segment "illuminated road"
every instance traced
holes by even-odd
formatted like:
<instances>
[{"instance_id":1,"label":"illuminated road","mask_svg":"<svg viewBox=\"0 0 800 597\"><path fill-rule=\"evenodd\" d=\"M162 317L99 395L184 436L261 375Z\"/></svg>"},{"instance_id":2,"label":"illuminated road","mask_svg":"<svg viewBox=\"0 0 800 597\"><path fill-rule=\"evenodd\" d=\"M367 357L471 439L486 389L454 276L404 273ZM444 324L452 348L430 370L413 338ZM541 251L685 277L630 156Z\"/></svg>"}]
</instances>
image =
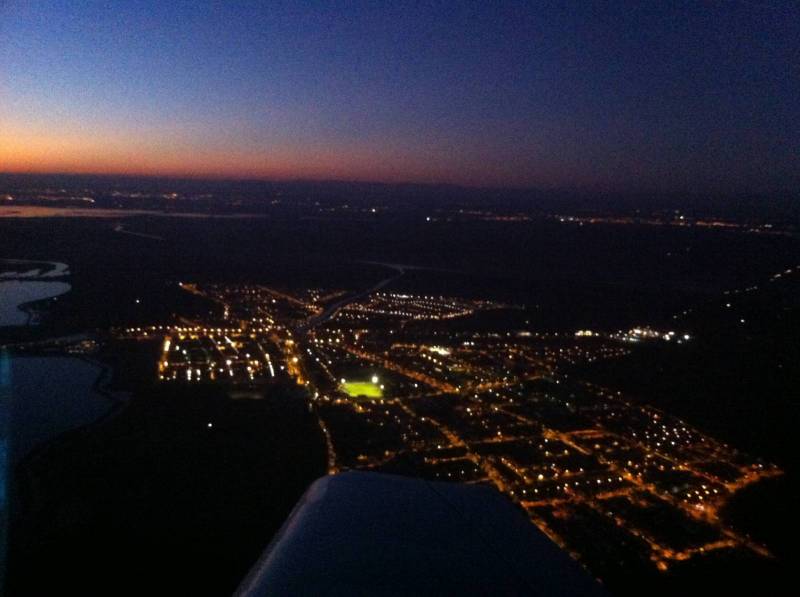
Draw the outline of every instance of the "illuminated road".
<instances>
[{"instance_id":1,"label":"illuminated road","mask_svg":"<svg viewBox=\"0 0 800 597\"><path fill-rule=\"evenodd\" d=\"M402 266L383 264L399 272L395 275L381 280L371 287L355 294L347 296L341 299L324 309L323 312L310 318L296 329L297 332L305 332L328 321L337 315L340 310L350 304L370 295L371 294L380 290L386 286L404 275L406 269Z\"/></svg>"}]
</instances>

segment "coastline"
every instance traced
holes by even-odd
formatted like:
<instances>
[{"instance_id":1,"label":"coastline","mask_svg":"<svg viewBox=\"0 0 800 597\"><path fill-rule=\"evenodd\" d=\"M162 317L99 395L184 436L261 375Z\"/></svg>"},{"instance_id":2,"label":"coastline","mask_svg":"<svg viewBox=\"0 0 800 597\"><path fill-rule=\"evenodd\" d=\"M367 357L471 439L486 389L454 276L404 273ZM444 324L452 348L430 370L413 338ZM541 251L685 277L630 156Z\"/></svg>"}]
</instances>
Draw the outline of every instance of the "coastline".
<instances>
[{"instance_id":1,"label":"coastline","mask_svg":"<svg viewBox=\"0 0 800 597\"><path fill-rule=\"evenodd\" d=\"M97 418L59 433L52 437L39 443L21 458L13 467L21 471L37 460L54 445L73 441L70 436L76 436L86 433L110 420L123 412L129 401L116 396L108 387L112 380L114 372L111 366L98 360L85 355L60 354L56 355L38 355L42 358L54 357L63 358L73 358L84 362L98 369L97 375L89 388L90 392L95 393L108 401L109 407L107 411ZM12 353L11 359L16 358Z\"/></svg>"},{"instance_id":2,"label":"coastline","mask_svg":"<svg viewBox=\"0 0 800 597\"><path fill-rule=\"evenodd\" d=\"M61 288L59 292L42 297L16 304L15 309L25 315L25 323L11 323L4 325L0 325L0 329L7 327L24 327L38 325L34 318L44 310L37 310L37 306L41 305L44 306L46 302L51 301L72 291L72 285L60 279L45 279L7 278L0 281L0 283L5 282L13 282L18 281L24 283L57 284L63 284L66 288Z\"/></svg>"}]
</instances>

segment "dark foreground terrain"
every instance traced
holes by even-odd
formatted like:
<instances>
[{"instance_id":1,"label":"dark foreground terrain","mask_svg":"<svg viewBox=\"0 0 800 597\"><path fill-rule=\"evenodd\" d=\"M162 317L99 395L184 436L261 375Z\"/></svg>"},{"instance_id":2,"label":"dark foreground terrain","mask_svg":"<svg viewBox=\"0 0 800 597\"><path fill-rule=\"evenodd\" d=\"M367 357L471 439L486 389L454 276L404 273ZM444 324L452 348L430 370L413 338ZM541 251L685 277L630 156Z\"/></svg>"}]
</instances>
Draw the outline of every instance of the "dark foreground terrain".
<instances>
[{"instance_id":1,"label":"dark foreground terrain","mask_svg":"<svg viewBox=\"0 0 800 597\"><path fill-rule=\"evenodd\" d=\"M295 388L276 384L260 391L262 398L231 400L220 387L164 385L157 387L139 386L128 407L109 420L68 435L32 455L18 470L17 511L11 533L11 553L8 595L101 594L127 595L160 594L229 595L268 544L310 482L325 473L325 451L321 433Z\"/></svg>"}]
</instances>

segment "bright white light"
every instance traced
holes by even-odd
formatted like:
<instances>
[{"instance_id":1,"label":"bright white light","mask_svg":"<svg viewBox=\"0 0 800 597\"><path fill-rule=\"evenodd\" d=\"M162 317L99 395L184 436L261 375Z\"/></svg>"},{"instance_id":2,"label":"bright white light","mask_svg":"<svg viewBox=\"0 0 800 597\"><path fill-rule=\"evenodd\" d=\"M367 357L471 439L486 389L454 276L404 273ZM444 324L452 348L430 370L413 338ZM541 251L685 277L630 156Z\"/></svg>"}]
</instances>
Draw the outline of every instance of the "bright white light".
<instances>
[{"instance_id":1,"label":"bright white light","mask_svg":"<svg viewBox=\"0 0 800 597\"><path fill-rule=\"evenodd\" d=\"M371 379L371 381L373 384L377 384L379 380L378 376L377 375L373 375Z\"/></svg>"}]
</instances>

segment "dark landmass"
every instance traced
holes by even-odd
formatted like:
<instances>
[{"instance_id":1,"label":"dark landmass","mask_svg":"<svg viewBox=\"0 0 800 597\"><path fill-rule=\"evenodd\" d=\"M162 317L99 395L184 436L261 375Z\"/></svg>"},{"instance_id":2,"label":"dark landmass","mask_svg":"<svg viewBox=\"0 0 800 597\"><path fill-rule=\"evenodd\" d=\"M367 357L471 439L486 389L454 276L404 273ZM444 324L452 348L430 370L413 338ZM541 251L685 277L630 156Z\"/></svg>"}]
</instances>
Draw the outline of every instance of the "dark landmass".
<instances>
[{"instance_id":1,"label":"dark landmass","mask_svg":"<svg viewBox=\"0 0 800 597\"><path fill-rule=\"evenodd\" d=\"M166 385L147 388L139 380L132 402L120 413L104 422L70 434L41 450L18 467L17 505L12 526L8 590L13 595L76 594L180 594L213 595L230 594L268 544L310 482L325 473L325 447L318 427L295 388L278 384L261 390L262 399L231 400L222 387ZM114 381L118 387L129 386L123 377Z\"/></svg>"},{"instance_id":2,"label":"dark landmass","mask_svg":"<svg viewBox=\"0 0 800 597\"><path fill-rule=\"evenodd\" d=\"M746 451L772 460L789 469L796 468L794 452L786 449L793 444L800 417L800 406L796 392L800 378L800 342L800 286L795 277L786 277L771 283L764 283L752 292L730 293L699 305L678 320L694 331L696 340L677 351L674 346L659 344L644 346L624 358L596 363L580 369L576 374L621 390L693 422L708 433Z\"/></svg>"},{"instance_id":3,"label":"dark landmass","mask_svg":"<svg viewBox=\"0 0 800 597\"><path fill-rule=\"evenodd\" d=\"M800 201L796 191L788 189L768 194L748 192L729 194L699 193L666 193L650 191L620 193L593 189L561 188L482 188L443 184L392 184L377 182L301 180L278 181L262 180L228 180L60 174L18 174L0 173L0 205L7 195L19 204L126 209L145 209L212 214L259 213L298 215L320 205L325 211L346 206L348 219L362 210L377 207L382 209L447 213L489 209L494 214L538 214L551 213L635 215L680 213L688 217L719 217L794 226L800 223Z\"/></svg>"},{"instance_id":4,"label":"dark landmass","mask_svg":"<svg viewBox=\"0 0 800 597\"><path fill-rule=\"evenodd\" d=\"M677 346L664 343L639 344L628 356L579 367L569 375L617 389L677 416L737 448L779 464L787 476L746 489L724 515L736 528L771 547L779 562L743 562L737 574L713 555L684 569L642 580L671 590L690 585L709 590L752 586L752 578L780 579L791 553L790 520L796 520L797 472L792 450L797 423L799 289L793 280L766 284L772 275L800 262L800 244L792 235L754 234L737 230L661 226L566 223L546 218L500 221L470 217L459 211L486 204L486 192L448 187L429 188L309 183L213 183L156 179L144 185L111 179L2 177L0 186L39 190L29 203L51 205L53 195L68 203L78 186L92 187L94 204L114 208L221 214L257 212L259 217L232 219L145 216L114 218L0 219L0 257L68 262L72 292L35 306L43 314L41 326L0 329L0 345L88 331L103 336L110 327L176 323L176 318L214 318L220 307L180 289L177 282L269 284L281 288L364 289L392 273L379 262L426 267L407 271L387 291L493 299L512 308L483 313L479 320L442 325L443 332L465 325L488 331L496 327L572 334L579 329L614 331L645 324L692 333L692 342ZM223 388L204 385L155 384L154 356L123 342L110 342L98 357L115 371L111 388L133 393L129 406L101 423L70 434L37 453L21 466L12 537L10 594L183 592L199 594L229 594L269 541L309 482L325 472L325 443L296 386L266 386L262 400L231 400ZM524 203L521 197L497 200L505 213L516 213ZM771 214L791 227L793 202ZM723 291L756 285L759 291L723 295ZM407 463L396 462L392 472L415 469ZM738 217L753 217L750 208L741 207Z\"/></svg>"},{"instance_id":5,"label":"dark landmass","mask_svg":"<svg viewBox=\"0 0 800 597\"><path fill-rule=\"evenodd\" d=\"M394 289L436 294L483 297L532 307L531 325L538 328L570 330L587 327L609 329L671 321L672 314L731 287L746 286L798 261L798 241L792 237L755 235L731 231L638 226L579 226L545 220L516 222L470 221L425 221L424 212L409 210L387 216L379 213L349 218L270 217L230 220L186 219L146 216L126 219L126 229L149 236L145 237L116 232L114 220L82 218L0 219L0 255L68 262L74 291L52 302L52 324L63 330L83 330L170 320L177 311L191 313L190 300L176 288L179 281L226 283L241 282L263 283L292 288L364 288L366 282L386 277L387 268L375 263L394 263L431 268L410 271L394 285Z\"/></svg>"},{"instance_id":6,"label":"dark landmass","mask_svg":"<svg viewBox=\"0 0 800 597\"><path fill-rule=\"evenodd\" d=\"M796 469L790 469L789 473L781 478L766 480L745 489L731 501L723 515L734 527L770 547L788 577L793 561L796 556L796 539L793 533L798 521L797 505L800 498L800 486L798 486L798 474Z\"/></svg>"}]
</instances>

